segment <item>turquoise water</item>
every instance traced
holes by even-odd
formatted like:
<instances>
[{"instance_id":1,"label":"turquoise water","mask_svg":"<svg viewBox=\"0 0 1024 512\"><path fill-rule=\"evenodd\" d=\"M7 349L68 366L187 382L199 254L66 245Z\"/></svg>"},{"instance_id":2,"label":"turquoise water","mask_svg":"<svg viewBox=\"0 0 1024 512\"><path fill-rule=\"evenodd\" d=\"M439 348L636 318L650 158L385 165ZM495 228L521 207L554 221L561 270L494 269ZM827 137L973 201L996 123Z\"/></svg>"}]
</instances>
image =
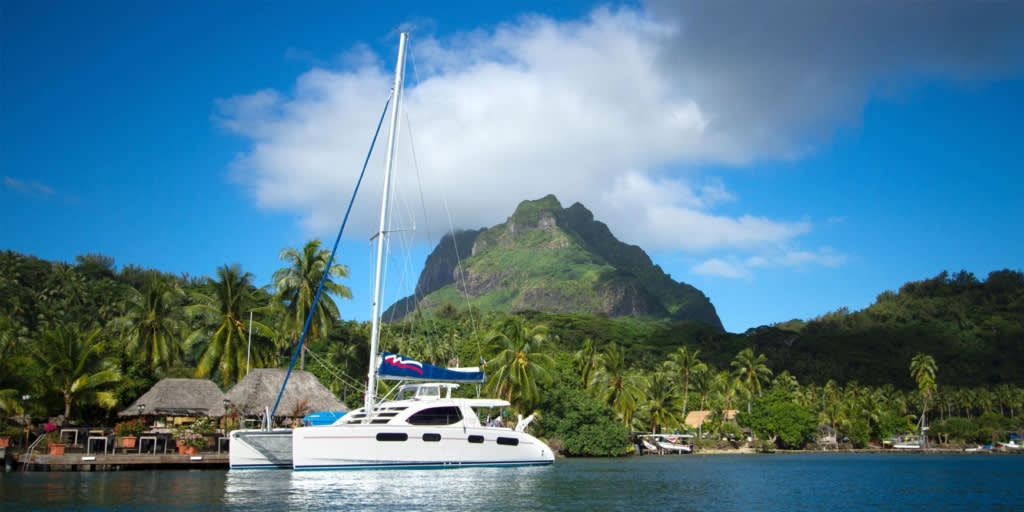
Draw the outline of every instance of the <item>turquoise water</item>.
<instances>
[{"instance_id":1,"label":"turquoise water","mask_svg":"<svg viewBox=\"0 0 1024 512\"><path fill-rule=\"evenodd\" d=\"M0 510L360 510L698 510L702 511L809 510L847 511L924 510L1024 510L1024 455L963 455L857 454L843 455L777 454L773 455L709 455L560 460L548 467L314 472L268 471L157 471L17 473L0 474Z\"/></svg>"}]
</instances>

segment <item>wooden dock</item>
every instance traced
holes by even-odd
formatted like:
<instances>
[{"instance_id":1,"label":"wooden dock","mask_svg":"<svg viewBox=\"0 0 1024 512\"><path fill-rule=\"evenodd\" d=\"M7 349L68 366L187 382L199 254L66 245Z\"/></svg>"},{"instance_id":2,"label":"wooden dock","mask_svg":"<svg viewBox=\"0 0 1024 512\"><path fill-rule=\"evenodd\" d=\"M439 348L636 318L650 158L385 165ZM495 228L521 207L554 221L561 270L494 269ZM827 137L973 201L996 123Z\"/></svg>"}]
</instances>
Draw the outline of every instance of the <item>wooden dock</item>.
<instances>
[{"instance_id":1,"label":"wooden dock","mask_svg":"<svg viewBox=\"0 0 1024 512\"><path fill-rule=\"evenodd\" d=\"M33 454L29 455L19 454L16 458L19 469L37 471L101 471L129 469L227 469L229 465L229 453L201 452L197 455L165 454L144 453L140 454L87 454L79 453L60 455Z\"/></svg>"}]
</instances>

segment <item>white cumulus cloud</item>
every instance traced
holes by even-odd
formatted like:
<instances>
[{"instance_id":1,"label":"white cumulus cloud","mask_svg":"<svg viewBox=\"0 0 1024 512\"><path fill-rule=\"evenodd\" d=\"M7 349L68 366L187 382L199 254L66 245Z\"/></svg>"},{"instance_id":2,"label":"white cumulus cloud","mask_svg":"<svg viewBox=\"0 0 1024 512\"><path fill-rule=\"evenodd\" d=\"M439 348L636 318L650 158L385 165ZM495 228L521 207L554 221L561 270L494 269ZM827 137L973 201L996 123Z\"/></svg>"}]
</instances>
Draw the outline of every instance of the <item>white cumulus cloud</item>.
<instances>
[{"instance_id":1,"label":"white cumulus cloud","mask_svg":"<svg viewBox=\"0 0 1024 512\"><path fill-rule=\"evenodd\" d=\"M580 21L559 21L532 15L495 28L436 38L414 34L409 70L400 158L398 205L420 198L419 177L428 212L449 212L455 228L475 228L501 222L520 201L555 193L565 206L578 201L590 208L622 240L652 249L692 251L711 258L693 270L705 274L741 278L764 266L840 265L845 257L836 249L799 249L799 238L813 230L813 220L779 219L758 211L726 215L715 209L728 201L736 212L744 199L727 190L728 176L703 176L703 164L739 165L753 160L795 157L843 123L855 121L873 86L914 62L930 73L964 79L1008 72L1000 42L1020 40L986 2L977 27L963 28L946 16L966 9L937 3L936 13L918 16L920 3L851 3L792 2L751 6L726 2L652 2L644 10L599 8ZM391 83L393 55L375 55L362 45L349 51L339 69L319 66L298 77L292 91L263 90L218 101L218 120L223 126L250 139L251 147L232 165L237 182L246 184L261 207L298 214L312 233L333 230L343 212ZM357 208L353 226L371 232L374 208ZM437 213L423 226L436 237L449 227L446 214ZM376 160L364 196L377 197L381 184ZM945 28L962 38L945 38L932 32ZM711 254L717 250L739 255L727 261Z\"/></svg>"}]
</instances>

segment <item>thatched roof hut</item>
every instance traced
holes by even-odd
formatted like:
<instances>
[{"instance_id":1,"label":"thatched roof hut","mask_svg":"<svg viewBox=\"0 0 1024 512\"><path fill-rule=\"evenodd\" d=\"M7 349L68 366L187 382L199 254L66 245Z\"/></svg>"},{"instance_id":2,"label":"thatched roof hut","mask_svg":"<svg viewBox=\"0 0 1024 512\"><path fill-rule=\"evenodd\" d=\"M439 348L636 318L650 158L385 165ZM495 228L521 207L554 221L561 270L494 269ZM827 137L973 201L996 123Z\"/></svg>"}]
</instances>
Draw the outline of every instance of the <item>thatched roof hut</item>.
<instances>
[{"instance_id":1,"label":"thatched roof hut","mask_svg":"<svg viewBox=\"0 0 1024 512\"><path fill-rule=\"evenodd\" d=\"M349 412L347 406L333 395L312 373L304 371L293 371L275 415L279 417L300 417L312 412L327 411ZM264 407L273 407L287 371L283 369L254 369L249 371L248 375L227 392L226 396L233 405L241 407L244 414L252 416L261 414Z\"/></svg>"},{"instance_id":2,"label":"thatched roof hut","mask_svg":"<svg viewBox=\"0 0 1024 512\"><path fill-rule=\"evenodd\" d=\"M698 428L709 419L713 412L714 411L689 411L685 419L685 424L690 427L696 429ZM728 422L735 422L735 417L738 412L734 408L729 410L725 411L725 420Z\"/></svg>"},{"instance_id":3,"label":"thatched roof hut","mask_svg":"<svg viewBox=\"0 0 1024 512\"><path fill-rule=\"evenodd\" d=\"M170 416L204 416L217 417L225 415L225 411L223 402L225 395L214 382L206 379L194 379L168 378L160 381L125 409L118 413L119 416L140 416L139 405L143 405L140 415L147 416L157 415Z\"/></svg>"}]
</instances>

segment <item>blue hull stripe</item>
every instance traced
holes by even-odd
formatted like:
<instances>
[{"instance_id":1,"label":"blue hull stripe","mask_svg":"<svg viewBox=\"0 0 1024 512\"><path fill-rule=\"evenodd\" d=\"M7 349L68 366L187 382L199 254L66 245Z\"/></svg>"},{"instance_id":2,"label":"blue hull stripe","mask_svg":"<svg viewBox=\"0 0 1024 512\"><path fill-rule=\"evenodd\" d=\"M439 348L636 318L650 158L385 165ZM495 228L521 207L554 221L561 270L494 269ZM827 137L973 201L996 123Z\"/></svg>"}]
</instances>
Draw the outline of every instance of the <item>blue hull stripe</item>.
<instances>
[{"instance_id":1,"label":"blue hull stripe","mask_svg":"<svg viewBox=\"0 0 1024 512\"><path fill-rule=\"evenodd\" d=\"M288 469L292 469L292 464L242 464L240 465L234 465L230 466L230 469L261 470L271 470Z\"/></svg>"}]
</instances>

